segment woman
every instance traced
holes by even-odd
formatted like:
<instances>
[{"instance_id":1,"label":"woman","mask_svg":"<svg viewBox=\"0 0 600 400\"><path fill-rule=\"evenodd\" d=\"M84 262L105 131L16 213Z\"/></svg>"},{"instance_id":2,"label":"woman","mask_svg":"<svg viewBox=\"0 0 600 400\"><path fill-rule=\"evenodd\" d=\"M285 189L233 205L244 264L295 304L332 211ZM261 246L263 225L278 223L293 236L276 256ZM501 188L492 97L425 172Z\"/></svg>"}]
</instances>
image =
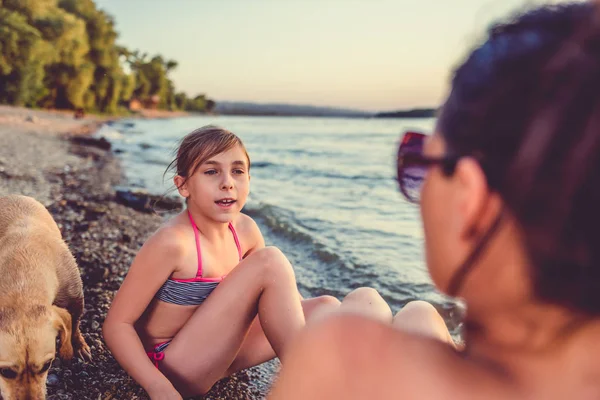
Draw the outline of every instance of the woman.
<instances>
[{"instance_id":1,"label":"woman","mask_svg":"<svg viewBox=\"0 0 600 400\"><path fill-rule=\"evenodd\" d=\"M600 221L600 75L600 11L593 1L538 8L490 29L487 40L471 53L455 73L449 97L443 105L434 134L427 138L414 132L405 135L398 153L398 174L401 190L408 200L421 203L427 264L434 283L442 292L463 298L467 306L464 350L449 345L448 333L438 314L422 302L399 312L394 322L398 329L365 318L338 315L307 327L290 349L285 367L272 394L273 399L320 398L377 398L461 399L468 398L529 399L600 398L600 236L597 232Z\"/></svg>"}]
</instances>

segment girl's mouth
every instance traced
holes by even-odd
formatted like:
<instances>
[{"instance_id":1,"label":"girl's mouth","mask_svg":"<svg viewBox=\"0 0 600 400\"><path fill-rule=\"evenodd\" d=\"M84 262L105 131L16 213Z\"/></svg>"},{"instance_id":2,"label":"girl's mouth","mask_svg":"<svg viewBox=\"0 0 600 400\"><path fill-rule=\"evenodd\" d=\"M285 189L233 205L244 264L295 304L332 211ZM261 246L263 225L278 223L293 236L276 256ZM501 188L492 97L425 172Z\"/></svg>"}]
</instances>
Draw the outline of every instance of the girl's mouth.
<instances>
[{"instance_id":1,"label":"girl's mouth","mask_svg":"<svg viewBox=\"0 0 600 400\"><path fill-rule=\"evenodd\" d=\"M220 207L225 208L231 208L236 201L237 200L228 198L226 199L221 199L214 202Z\"/></svg>"}]
</instances>

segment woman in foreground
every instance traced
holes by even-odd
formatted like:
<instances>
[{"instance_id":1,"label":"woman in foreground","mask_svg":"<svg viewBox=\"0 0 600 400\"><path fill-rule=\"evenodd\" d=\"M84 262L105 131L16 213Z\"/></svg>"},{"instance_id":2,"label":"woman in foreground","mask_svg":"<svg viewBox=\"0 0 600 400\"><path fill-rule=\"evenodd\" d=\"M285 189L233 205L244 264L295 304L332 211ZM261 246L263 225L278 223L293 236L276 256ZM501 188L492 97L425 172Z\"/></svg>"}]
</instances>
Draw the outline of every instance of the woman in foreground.
<instances>
[{"instance_id":1,"label":"woman in foreground","mask_svg":"<svg viewBox=\"0 0 600 400\"><path fill-rule=\"evenodd\" d=\"M421 205L428 268L436 286L446 294L463 298L467 306L463 349L458 351L446 341L447 331L431 308L420 306L396 316L395 328L365 318L335 313L305 329L289 350L286 363L272 393L271 399L417 398L422 399L596 399L600 398L600 234L600 10L594 1L538 8L508 22L491 28L486 42L475 49L455 73L450 94L442 109L434 135L428 137L412 132L405 134L398 153L398 178L405 197Z\"/></svg>"}]
</instances>

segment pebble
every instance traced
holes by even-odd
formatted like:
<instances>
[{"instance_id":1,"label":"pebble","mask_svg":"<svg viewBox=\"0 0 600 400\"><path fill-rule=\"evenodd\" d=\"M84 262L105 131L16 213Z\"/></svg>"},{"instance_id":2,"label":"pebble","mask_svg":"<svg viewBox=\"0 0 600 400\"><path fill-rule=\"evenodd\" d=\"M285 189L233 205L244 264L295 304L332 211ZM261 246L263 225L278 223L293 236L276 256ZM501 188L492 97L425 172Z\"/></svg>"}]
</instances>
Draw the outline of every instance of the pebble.
<instances>
[{"instance_id":1,"label":"pebble","mask_svg":"<svg viewBox=\"0 0 600 400\"><path fill-rule=\"evenodd\" d=\"M59 377L55 374L49 374L47 378L47 385L50 386L57 386L60 382L60 381Z\"/></svg>"}]
</instances>

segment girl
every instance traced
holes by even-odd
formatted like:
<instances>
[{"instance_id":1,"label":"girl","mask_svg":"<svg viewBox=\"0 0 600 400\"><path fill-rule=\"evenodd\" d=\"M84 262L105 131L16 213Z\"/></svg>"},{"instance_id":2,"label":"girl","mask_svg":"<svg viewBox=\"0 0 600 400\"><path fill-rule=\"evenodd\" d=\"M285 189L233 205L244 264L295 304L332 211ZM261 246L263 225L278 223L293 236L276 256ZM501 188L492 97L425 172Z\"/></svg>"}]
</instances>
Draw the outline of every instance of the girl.
<instances>
[{"instance_id":1,"label":"girl","mask_svg":"<svg viewBox=\"0 0 600 400\"><path fill-rule=\"evenodd\" d=\"M491 28L487 40L471 53L455 73L451 91L441 111L435 133L428 138L416 132L406 133L398 151L398 178L402 192L410 202L420 202L424 228L427 265L436 287L450 295L463 297L467 307L464 351L457 352L447 341L447 329L427 303L416 303L398 313L395 323L401 330L355 317L336 317L307 328L290 350L272 399L342 399L365 398L388 399L600 399L600 220L600 11L595 1L541 7ZM314 362L316 356L328 363Z\"/></svg>"},{"instance_id":2,"label":"girl","mask_svg":"<svg viewBox=\"0 0 600 400\"><path fill-rule=\"evenodd\" d=\"M181 399L181 395L205 394L216 381L235 372L264 362L276 356L285 362L288 343L305 324L305 319L320 305L336 306L340 302L329 296L301 301L291 264L278 249L265 247L263 238L255 222L241 212L249 192L250 160L242 141L231 132L214 126L205 126L189 134L182 140L175 159L171 164L176 170L174 182L179 192L186 200L187 208L166 223L147 240L133 261L127 276L115 297L103 326L105 342L119 363L148 393L152 399Z\"/></svg>"}]
</instances>

